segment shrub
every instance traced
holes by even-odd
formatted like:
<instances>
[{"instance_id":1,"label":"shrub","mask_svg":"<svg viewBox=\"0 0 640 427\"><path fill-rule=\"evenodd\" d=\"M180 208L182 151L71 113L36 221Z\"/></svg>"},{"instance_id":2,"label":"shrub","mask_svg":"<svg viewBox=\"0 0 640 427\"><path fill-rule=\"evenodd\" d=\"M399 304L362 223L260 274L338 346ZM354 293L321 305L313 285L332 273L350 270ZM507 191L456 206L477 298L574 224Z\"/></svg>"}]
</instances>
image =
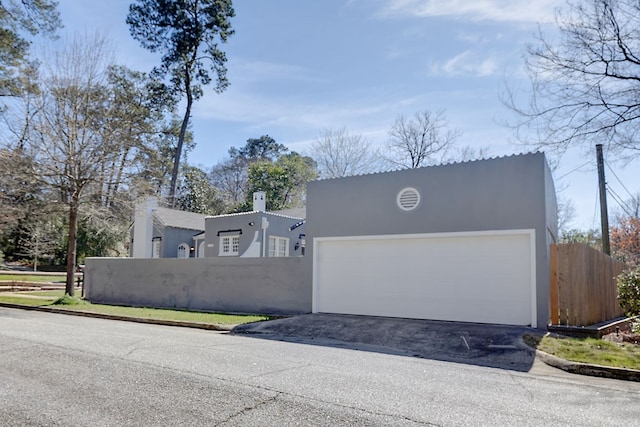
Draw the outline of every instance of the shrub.
<instances>
[{"instance_id":1,"label":"shrub","mask_svg":"<svg viewBox=\"0 0 640 427\"><path fill-rule=\"evenodd\" d=\"M62 297L61 297L52 304L55 305L80 305L85 304L87 303L83 300L79 298L75 297L71 297L70 295L66 294Z\"/></svg>"},{"instance_id":2,"label":"shrub","mask_svg":"<svg viewBox=\"0 0 640 427\"><path fill-rule=\"evenodd\" d=\"M625 311L628 316L640 316L640 268L637 268L625 270L621 274L617 276L617 282L618 300L621 306Z\"/></svg>"}]
</instances>

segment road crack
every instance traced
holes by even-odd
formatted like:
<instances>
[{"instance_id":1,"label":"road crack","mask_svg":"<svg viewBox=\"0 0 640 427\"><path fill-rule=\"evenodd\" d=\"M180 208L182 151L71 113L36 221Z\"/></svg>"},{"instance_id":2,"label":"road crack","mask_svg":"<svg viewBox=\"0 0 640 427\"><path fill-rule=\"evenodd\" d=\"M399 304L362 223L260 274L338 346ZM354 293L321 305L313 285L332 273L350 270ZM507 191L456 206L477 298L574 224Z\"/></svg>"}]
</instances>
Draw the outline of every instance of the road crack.
<instances>
[{"instance_id":1,"label":"road crack","mask_svg":"<svg viewBox=\"0 0 640 427\"><path fill-rule=\"evenodd\" d=\"M248 406L240 410L235 413L230 415L218 425L224 425L231 422L235 419L257 409L263 406L267 405L276 401L283 393L281 392L273 391L275 395L268 398L255 403L254 405Z\"/></svg>"}]
</instances>

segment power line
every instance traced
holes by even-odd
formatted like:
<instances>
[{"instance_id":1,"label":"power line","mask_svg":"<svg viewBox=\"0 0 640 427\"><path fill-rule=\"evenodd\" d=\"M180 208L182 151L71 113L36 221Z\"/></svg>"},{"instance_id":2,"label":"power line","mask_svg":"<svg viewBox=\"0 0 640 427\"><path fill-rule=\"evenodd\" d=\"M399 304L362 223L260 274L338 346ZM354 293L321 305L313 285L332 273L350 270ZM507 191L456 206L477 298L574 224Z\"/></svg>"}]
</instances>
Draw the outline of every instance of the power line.
<instances>
[{"instance_id":1,"label":"power line","mask_svg":"<svg viewBox=\"0 0 640 427\"><path fill-rule=\"evenodd\" d=\"M625 203L623 202L621 198L614 190L609 187L608 186L607 191L618 204L622 209L629 217L633 216L630 212L631 208Z\"/></svg>"},{"instance_id":2,"label":"power line","mask_svg":"<svg viewBox=\"0 0 640 427\"><path fill-rule=\"evenodd\" d=\"M591 227L592 229L595 228L595 224L597 211L599 199L599 192L597 188L596 191L596 195L595 199L594 208L592 219Z\"/></svg>"},{"instance_id":3,"label":"power line","mask_svg":"<svg viewBox=\"0 0 640 427\"><path fill-rule=\"evenodd\" d=\"M614 176L630 197L631 198L633 199L634 197L630 192L625 186L619 178L615 172L611 167L605 160L604 164L605 163L609 169L609 170Z\"/></svg>"},{"instance_id":4,"label":"power line","mask_svg":"<svg viewBox=\"0 0 640 427\"><path fill-rule=\"evenodd\" d=\"M587 161L581 165L575 168L568 172L557 178L557 180L559 180L565 177L591 163L591 160L590 160L588 161Z\"/></svg>"}]
</instances>

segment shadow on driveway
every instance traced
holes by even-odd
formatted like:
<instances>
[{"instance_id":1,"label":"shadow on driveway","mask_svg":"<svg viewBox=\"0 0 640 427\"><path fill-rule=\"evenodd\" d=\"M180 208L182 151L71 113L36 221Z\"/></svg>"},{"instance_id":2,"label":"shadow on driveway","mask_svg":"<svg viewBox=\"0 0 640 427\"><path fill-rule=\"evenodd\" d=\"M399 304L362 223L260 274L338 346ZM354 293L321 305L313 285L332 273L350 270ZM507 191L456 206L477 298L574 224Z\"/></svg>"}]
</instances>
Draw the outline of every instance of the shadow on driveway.
<instances>
[{"instance_id":1,"label":"shadow on driveway","mask_svg":"<svg viewBox=\"0 0 640 427\"><path fill-rule=\"evenodd\" d=\"M330 314L309 314L276 320L240 325L234 328L230 333L252 336L258 338L375 352L461 363L526 372L530 370L536 354L521 341L523 333L536 331L531 328L524 327L467 323Z\"/></svg>"}]
</instances>

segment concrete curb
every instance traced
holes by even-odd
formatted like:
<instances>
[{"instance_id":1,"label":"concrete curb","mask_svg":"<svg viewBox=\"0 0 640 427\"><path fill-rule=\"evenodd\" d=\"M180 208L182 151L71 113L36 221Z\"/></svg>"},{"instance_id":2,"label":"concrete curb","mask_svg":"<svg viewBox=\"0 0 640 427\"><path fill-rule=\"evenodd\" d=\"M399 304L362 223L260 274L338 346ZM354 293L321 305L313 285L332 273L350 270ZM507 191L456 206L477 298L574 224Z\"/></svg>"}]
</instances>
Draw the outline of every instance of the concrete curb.
<instances>
[{"instance_id":1,"label":"concrete curb","mask_svg":"<svg viewBox=\"0 0 640 427\"><path fill-rule=\"evenodd\" d=\"M622 380L640 382L640 370L611 367L585 363L568 361L542 351L531 348L536 353L536 357L548 365L565 371L570 373L597 377Z\"/></svg>"},{"instance_id":2,"label":"concrete curb","mask_svg":"<svg viewBox=\"0 0 640 427\"><path fill-rule=\"evenodd\" d=\"M101 318L101 319L116 320L140 323L160 325L184 327L227 332L232 330L236 325L223 325L194 322L179 321L145 318L139 318L127 316L104 314L84 311L68 310L61 308L47 307L29 306L0 302L0 307L13 308L34 311L38 311L86 317Z\"/></svg>"},{"instance_id":3,"label":"concrete curb","mask_svg":"<svg viewBox=\"0 0 640 427\"><path fill-rule=\"evenodd\" d=\"M536 357L548 365L565 371L570 373L605 378L640 382L640 370L610 367L605 366L568 361L529 346L521 339L519 340L522 345L535 353ZM151 324L170 326L186 327L199 329L229 332L238 325L222 325L193 322L175 321L155 319L149 319L72 310L66 310L61 308L47 307L27 306L0 302L0 307L12 308L25 310L38 311L87 317ZM244 330L239 333L249 333Z\"/></svg>"}]
</instances>

